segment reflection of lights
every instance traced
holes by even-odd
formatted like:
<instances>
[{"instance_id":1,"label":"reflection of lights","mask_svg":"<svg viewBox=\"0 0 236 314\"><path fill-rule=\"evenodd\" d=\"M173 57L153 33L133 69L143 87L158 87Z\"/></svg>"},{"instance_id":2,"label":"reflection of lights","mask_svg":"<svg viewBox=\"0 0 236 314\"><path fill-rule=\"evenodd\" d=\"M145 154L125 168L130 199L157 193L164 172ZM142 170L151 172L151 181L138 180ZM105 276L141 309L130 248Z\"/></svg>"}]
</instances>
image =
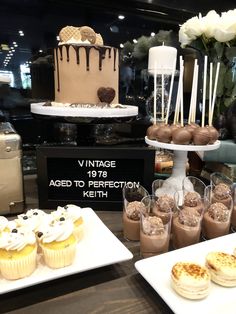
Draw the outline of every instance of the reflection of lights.
<instances>
[{"instance_id":1,"label":"reflection of lights","mask_svg":"<svg viewBox=\"0 0 236 314\"><path fill-rule=\"evenodd\" d=\"M126 18L125 17L124 15L120 15L119 14L118 19L122 20Z\"/></svg>"},{"instance_id":2,"label":"reflection of lights","mask_svg":"<svg viewBox=\"0 0 236 314\"><path fill-rule=\"evenodd\" d=\"M44 51L41 49L40 48L39 53L42 53Z\"/></svg>"},{"instance_id":3,"label":"reflection of lights","mask_svg":"<svg viewBox=\"0 0 236 314\"><path fill-rule=\"evenodd\" d=\"M133 39L133 43L137 43L137 39Z\"/></svg>"},{"instance_id":4,"label":"reflection of lights","mask_svg":"<svg viewBox=\"0 0 236 314\"><path fill-rule=\"evenodd\" d=\"M151 37L154 37L155 35L155 33L153 32L151 32Z\"/></svg>"},{"instance_id":5,"label":"reflection of lights","mask_svg":"<svg viewBox=\"0 0 236 314\"><path fill-rule=\"evenodd\" d=\"M124 48L124 44L121 43L120 46L120 48Z\"/></svg>"},{"instance_id":6,"label":"reflection of lights","mask_svg":"<svg viewBox=\"0 0 236 314\"><path fill-rule=\"evenodd\" d=\"M20 36L24 36L24 32L21 30L18 31Z\"/></svg>"},{"instance_id":7,"label":"reflection of lights","mask_svg":"<svg viewBox=\"0 0 236 314\"><path fill-rule=\"evenodd\" d=\"M56 36L57 41L60 41L60 37L58 36Z\"/></svg>"},{"instance_id":8,"label":"reflection of lights","mask_svg":"<svg viewBox=\"0 0 236 314\"><path fill-rule=\"evenodd\" d=\"M18 46L15 42L14 47L18 47Z\"/></svg>"}]
</instances>

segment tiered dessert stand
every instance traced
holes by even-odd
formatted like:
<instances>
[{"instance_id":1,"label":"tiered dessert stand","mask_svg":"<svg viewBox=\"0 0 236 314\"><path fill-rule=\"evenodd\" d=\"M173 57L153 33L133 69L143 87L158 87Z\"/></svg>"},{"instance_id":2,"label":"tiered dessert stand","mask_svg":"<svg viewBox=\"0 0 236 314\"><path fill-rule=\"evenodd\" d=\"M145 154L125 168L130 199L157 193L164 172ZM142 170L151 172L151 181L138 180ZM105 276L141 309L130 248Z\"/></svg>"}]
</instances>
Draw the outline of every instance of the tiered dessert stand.
<instances>
[{"instance_id":1,"label":"tiered dessert stand","mask_svg":"<svg viewBox=\"0 0 236 314\"><path fill-rule=\"evenodd\" d=\"M215 150L220 147L220 142L218 139L214 144L204 145L180 145L176 144L166 143L159 142L155 140L150 140L145 136L145 141L147 144L156 148L160 148L164 149L173 150L174 155L173 164L173 168L171 176L165 180L161 188L156 191L157 196L165 193L173 195L177 191L182 190L182 184L183 180L186 176L186 165L188 160L187 155L189 151L201 152Z\"/></svg>"}]
</instances>

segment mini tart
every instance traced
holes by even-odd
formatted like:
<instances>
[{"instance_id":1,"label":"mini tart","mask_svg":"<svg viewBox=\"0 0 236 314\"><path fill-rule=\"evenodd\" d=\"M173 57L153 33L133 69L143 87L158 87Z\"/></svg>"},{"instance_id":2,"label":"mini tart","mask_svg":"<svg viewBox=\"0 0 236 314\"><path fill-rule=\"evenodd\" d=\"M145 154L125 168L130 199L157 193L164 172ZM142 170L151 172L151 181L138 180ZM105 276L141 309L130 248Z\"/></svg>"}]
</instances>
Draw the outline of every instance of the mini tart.
<instances>
[{"instance_id":1,"label":"mini tart","mask_svg":"<svg viewBox=\"0 0 236 314\"><path fill-rule=\"evenodd\" d=\"M19 251L17 250L10 250L0 249L0 267L2 276L7 279L12 280L23 278L28 276L31 275L36 268L36 264L37 246L35 245L26 245L23 249Z\"/></svg>"},{"instance_id":2,"label":"mini tart","mask_svg":"<svg viewBox=\"0 0 236 314\"><path fill-rule=\"evenodd\" d=\"M75 258L76 252L77 240L74 234L71 234L66 240L62 241L53 241L49 243L44 243L40 242L40 245L44 259L46 265L50 267L51 268L60 268L68 266L72 264Z\"/></svg>"}]
</instances>

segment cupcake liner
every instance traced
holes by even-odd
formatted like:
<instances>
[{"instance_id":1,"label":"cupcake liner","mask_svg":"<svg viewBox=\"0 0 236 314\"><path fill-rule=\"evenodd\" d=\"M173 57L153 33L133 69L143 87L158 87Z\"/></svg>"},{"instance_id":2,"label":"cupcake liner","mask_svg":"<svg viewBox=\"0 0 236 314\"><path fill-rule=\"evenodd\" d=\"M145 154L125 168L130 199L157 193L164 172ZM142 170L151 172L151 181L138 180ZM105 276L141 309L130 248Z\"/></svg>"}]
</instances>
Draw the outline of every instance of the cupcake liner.
<instances>
[{"instance_id":1,"label":"cupcake liner","mask_svg":"<svg viewBox=\"0 0 236 314\"><path fill-rule=\"evenodd\" d=\"M74 260L76 252L76 247L77 243L76 242L71 244L67 247L62 249L49 249L41 245L43 255L46 265L50 267L51 268L60 268L68 266L72 264Z\"/></svg>"},{"instance_id":2,"label":"cupcake liner","mask_svg":"<svg viewBox=\"0 0 236 314\"><path fill-rule=\"evenodd\" d=\"M35 249L27 255L20 258L14 259L0 259L0 267L2 276L7 279L12 280L23 278L28 276L31 275L36 268L36 263L37 249L35 246Z\"/></svg>"}]
</instances>

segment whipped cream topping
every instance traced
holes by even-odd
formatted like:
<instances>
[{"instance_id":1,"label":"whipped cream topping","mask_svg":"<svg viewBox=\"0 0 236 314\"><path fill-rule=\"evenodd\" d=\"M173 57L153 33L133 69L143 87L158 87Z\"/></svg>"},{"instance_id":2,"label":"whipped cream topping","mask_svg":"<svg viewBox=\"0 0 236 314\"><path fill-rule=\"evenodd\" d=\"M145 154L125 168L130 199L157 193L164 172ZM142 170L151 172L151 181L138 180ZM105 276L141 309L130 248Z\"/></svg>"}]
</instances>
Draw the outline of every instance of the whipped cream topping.
<instances>
[{"instance_id":1,"label":"whipped cream topping","mask_svg":"<svg viewBox=\"0 0 236 314\"><path fill-rule=\"evenodd\" d=\"M73 205L67 205L63 207L58 206L56 211L55 211L50 214L57 220L61 218L59 217L63 217L67 219L71 219L73 223L74 222L77 221L82 215L82 210L79 206Z\"/></svg>"},{"instance_id":2,"label":"whipped cream topping","mask_svg":"<svg viewBox=\"0 0 236 314\"><path fill-rule=\"evenodd\" d=\"M72 220L68 220L60 221L53 220L50 224L46 225L40 230L39 229L38 235L40 242L45 243L50 243L54 241L59 242L66 240L73 232L74 227L73 224Z\"/></svg>"},{"instance_id":3,"label":"whipped cream topping","mask_svg":"<svg viewBox=\"0 0 236 314\"><path fill-rule=\"evenodd\" d=\"M71 38L67 41L63 42L59 42L58 45L69 44L87 44L91 45L91 43L87 39L83 41L80 39L81 40L76 39L73 37Z\"/></svg>"},{"instance_id":4,"label":"whipped cream topping","mask_svg":"<svg viewBox=\"0 0 236 314\"><path fill-rule=\"evenodd\" d=\"M0 233L2 231L7 227L8 223L9 223L7 218L3 216L0 216Z\"/></svg>"},{"instance_id":5,"label":"whipped cream topping","mask_svg":"<svg viewBox=\"0 0 236 314\"><path fill-rule=\"evenodd\" d=\"M34 210L28 210L25 214L21 214L17 216L17 219L15 219L17 226L22 227L26 227L35 232L38 231L39 227L43 224L51 221L51 216L42 211L37 209L32 209Z\"/></svg>"},{"instance_id":6,"label":"whipped cream topping","mask_svg":"<svg viewBox=\"0 0 236 314\"><path fill-rule=\"evenodd\" d=\"M0 248L8 251L11 250L15 250L19 251L23 249L24 247L28 245L32 245L36 243L36 240L35 235L32 231L28 230L24 230L20 228L16 230L15 228L16 232L3 232L0 238Z\"/></svg>"}]
</instances>

